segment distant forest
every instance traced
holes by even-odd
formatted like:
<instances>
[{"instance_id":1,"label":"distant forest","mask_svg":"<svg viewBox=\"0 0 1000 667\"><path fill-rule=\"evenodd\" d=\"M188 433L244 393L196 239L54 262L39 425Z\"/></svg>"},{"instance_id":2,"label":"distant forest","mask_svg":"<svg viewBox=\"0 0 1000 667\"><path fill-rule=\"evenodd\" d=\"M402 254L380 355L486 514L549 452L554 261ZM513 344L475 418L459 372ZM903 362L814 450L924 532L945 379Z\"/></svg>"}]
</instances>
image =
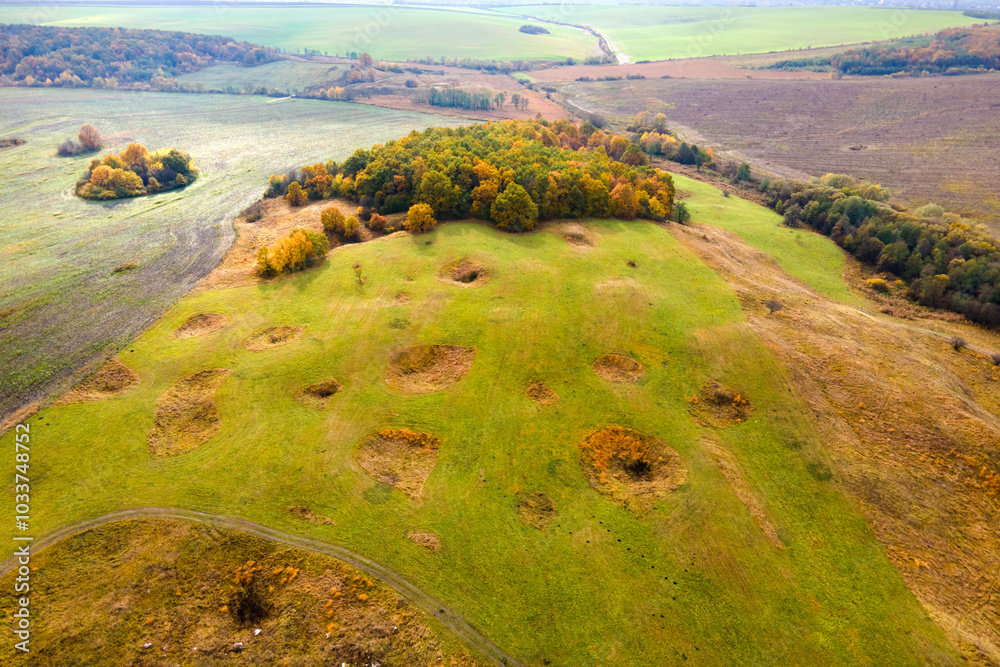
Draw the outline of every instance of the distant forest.
<instances>
[{"instance_id":1,"label":"distant forest","mask_svg":"<svg viewBox=\"0 0 1000 667\"><path fill-rule=\"evenodd\" d=\"M163 78L200 70L221 61L234 62L244 66L256 66L279 59L279 52L272 48L234 40L228 37L155 30L138 30L114 28L70 28L0 24L0 86L18 85L114 88L120 87L143 87Z\"/></svg>"},{"instance_id":2,"label":"distant forest","mask_svg":"<svg viewBox=\"0 0 1000 667\"><path fill-rule=\"evenodd\" d=\"M854 75L888 75L904 73L917 74L925 72L933 74L962 74L1000 68L1000 27L996 24L985 24L974 26L951 28L940 31L932 38L920 37L901 40L850 50L830 57L805 58L781 61L767 67L773 69L808 69L815 70L830 69L841 74Z\"/></svg>"}]
</instances>

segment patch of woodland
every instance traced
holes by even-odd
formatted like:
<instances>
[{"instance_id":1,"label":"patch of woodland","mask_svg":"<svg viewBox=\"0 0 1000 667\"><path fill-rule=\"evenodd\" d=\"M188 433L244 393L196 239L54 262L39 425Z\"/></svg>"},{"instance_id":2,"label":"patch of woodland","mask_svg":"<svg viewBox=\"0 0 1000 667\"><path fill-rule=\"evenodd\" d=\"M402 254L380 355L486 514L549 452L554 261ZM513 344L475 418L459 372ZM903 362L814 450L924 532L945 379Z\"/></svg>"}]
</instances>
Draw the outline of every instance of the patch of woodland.
<instances>
[{"instance_id":1,"label":"patch of woodland","mask_svg":"<svg viewBox=\"0 0 1000 667\"><path fill-rule=\"evenodd\" d=\"M110 154L101 159L92 160L82 179L76 184L76 194L85 199L104 200L135 197L183 188L198 178L199 172L188 153L174 148L166 148L151 152L145 146L132 142L119 154Z\"/></svg>"}]
</instances>

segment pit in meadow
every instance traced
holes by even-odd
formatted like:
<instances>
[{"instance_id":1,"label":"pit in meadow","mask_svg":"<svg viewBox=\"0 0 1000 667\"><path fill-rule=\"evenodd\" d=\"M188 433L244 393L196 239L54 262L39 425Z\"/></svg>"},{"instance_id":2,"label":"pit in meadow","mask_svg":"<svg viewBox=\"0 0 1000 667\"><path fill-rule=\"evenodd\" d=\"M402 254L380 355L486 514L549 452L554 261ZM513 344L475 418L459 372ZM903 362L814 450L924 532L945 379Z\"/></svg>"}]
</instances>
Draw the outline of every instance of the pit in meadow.
<instances>
[{"instance_id":1,"label":"pit in meadow","mask_svg":"<svg viewBox=\"0 0 1000 667\"><path fill-rule=\"evenodd\" d=\"M321 408L326 406L330 399L343 388L342 386L336 379L331 378L314 383L302 389L299 395L300 400L315 407Z\"/></svg>"},{"instance_id":2,"label":"pit in meadow","mask_svg":"<svg viewBox=\"0 0 1000 667\"><path fill-rule=\"evenodd\" d=\"M724 426L745 421L751 416L754 408L748 396L743 392L737 389L723 385L717 381L709 379L696 395L687 399L692 413L701 422L716 426Z\"/></svg>"},{"instance_id":3,"label":"pit in meadow","mask_svg":"<svg viewBox=\"0 0 1000 667\"><path fill-rule=\"evenodd\" d=\"M545 494L541 492L533 492L520 498L518 504L518 510L521 520L528 525L542 530L553 522L556 517L557 511L553 501Z\"/></svg>"},{"instance_id":4,"label":"pit in meadow","mask_svg":"<svg viewBox=\"0 0 1000 667\"><path fill-rule=\"evenodd\" d=\"M95 373L77 385L58 400L55 405L87 402L107 399L126 393L137 385L140 377L132 370L116 359L111 359L106 363Z\"/></svg>"},{"instance_id":5,"label":"pit in meadow","mask_svg":"<svg viewBox=\"0 0 1000 667\"><path fill-rule=\"evenodd\" d=\"M441 390L457 382L469 372L476 357L476 348L462 346L421 344L403 348L393 353L385 377L386 384L396 390L408 393L428 393Z\"/></svg>"},{"instance_id":6,"label":"pit in meadow","mask_svg":"<svg viewBox=\"0 0 1000 667\"><path fill-rule=\"evenodd\" d=\"M640 363L629 357L613 354L608 354L600 357L593 363L592 367L596 375L605 381L614 382L636 382L644 376L644 367Z\"/></svg>"},{"instance_id":7,"label":"pit in meadow","mask_svg":"<svg viewBox=\"0 0 1000 667\"><path fill-rule=\"evenodd\" d=\"M262 351L289 343L300 338L304 331L304 327L300 326L277 326L263 329L257 332L245 341L244 346L247 350L256 352Z\"/></svg>"},{"instance_id":8,"label":"pit in meadow","mask_svg":"<svg viewBox=\"0 0 1000 667\"><path fill-rule=\"evenodd\" d=\"M537 404L541 406L547 406L558 402L559 396L553 390L548 387L541 381L537 381L529 386L526 392L529 398Z\"/></svg>"},{"instance_id":9,"label":"pit in meadow","mask_svg":"<svg viewBox=\"0 0 1000 667\"><path fill-rule=\"evenodd\" d=\"M687 473L677 453L657 438L626 427L611 425L586 435L579 444L582 464L592 486L634 513L642 513L649 510L653 504L685 481Z\"/></svg>"},{"instance_id":10,"label":"pit in meadow","mask_svg":"<svg viewBox=\"0 0 1000 667\"><path fill-rule=\"evenodd\" d=\"M478 287L488 282L492 277L488 269L482 262L470 257L462 257L443 266L438 273L438 278L444 282L462 287L473 288Z\"/></svg>"},{"instance_id":11,"label":"pit in meadow","mask_svg":"<svg viewBox=\"0 0 1000 667\"><path fill-rule=\"evenodd\" d=\"M205 335L219 330L227 325L229 321L227 317L219 313L198 313L190 317L175 330L173 337L181 339L186 338Z\"/></svg>"},{"instance_id":12,"label":"pit in meadow","mask_svg":"<svg viewBox=\"0 0 1000 667\"><path fill-rule=\"evenodd\" d=\"M436 436L404 429L384 429L375 433L363 440L357 451L357 462L363 470L378 481L394 488L414 498L420 497L425 482L435 466L441 442Z\"/></svg>"},{"instance_id":13,"label":"pit in meadow","mask_svg":"<svg viewBox=\"0 0 1000 667\"><path fill-rule=\"evenodd\" d=\"M221 420L215 401L215 394L230 372L226 369L209 369L194 374L178 381L157 400L153 427L149 432L147 438L151 453L156 456L166 456L182 454L195 448L211 439L221 428Z\"/></svg>"}]
</instances>

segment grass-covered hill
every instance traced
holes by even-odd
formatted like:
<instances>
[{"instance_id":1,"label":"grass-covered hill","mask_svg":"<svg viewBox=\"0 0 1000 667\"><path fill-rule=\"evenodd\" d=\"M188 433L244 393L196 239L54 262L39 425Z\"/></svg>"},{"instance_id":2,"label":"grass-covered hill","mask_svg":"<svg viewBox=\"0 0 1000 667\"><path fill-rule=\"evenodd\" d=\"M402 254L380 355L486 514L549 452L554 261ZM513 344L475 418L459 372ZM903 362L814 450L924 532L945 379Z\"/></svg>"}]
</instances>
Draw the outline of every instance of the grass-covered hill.
<instances>
[{"instance_id":1,"label":"grass-covered hill","mask_svg":"<svg viewBox=\"0 0 1000 667\"><path fill-rule=\"evenodd\" d=\"M420 236L398 235L338 249L318 267L277 281L191 294L140 336L104 374L30 420L39 500L31 516L36 534L116 510L148 506L176 507L237 517L344 547L378 561L436 596L496 644L527 664L673 664L691 660L704 664L959 664L959 653L906 584L912 582L843 481L838 455L779 353L755 330L759 308L695 247L728 228L740 236L763 281L773 273L808 296L792 314L823 304L866 303L843 285L844 257L832 242L808 231L783 229L775 213L680 177L676 185L705 233L691 237L650 222L609 220L546 224L527 234L509 235L477 221L450 222ZM40 620L38 643L59 641Z\"/></svg>"}]
</instances>

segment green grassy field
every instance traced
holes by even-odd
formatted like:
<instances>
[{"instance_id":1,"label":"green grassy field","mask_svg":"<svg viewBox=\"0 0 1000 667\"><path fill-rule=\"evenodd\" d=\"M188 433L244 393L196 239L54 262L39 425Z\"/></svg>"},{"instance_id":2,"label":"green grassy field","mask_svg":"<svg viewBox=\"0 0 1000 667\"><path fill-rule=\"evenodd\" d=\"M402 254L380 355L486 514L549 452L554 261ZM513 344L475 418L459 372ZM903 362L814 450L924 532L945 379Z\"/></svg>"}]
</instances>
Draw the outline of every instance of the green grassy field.
<instances>
[{"instance_id":1,"label":"green grassy field","mask_svg":"<svg viewBox=\"0 0 1000 667\"><path fill-rule=\"evenodd\" d=\"M50 7L0 7L0 23L26 22L60 26L114 26L132 28L154 28L212 34L224 34L237 39L283 49L291 53L312 49L331 55L366 51L377 58L403 60L411 58L451 56L509 60L563 60L569 57L582 59L599 51L594 37L572 28L549 25L550 35L529 35L517 31L523 20L492 13L461 9L402 8L394 6L346 6L277 8L243 7L233 4L219 4L208 7Z\"/></svg>"},{"instance_id":2,"label":"green grassy field","mask_svg":"<svg viewBox=\"0 0 1000 667\"><path fill-rule=\"evenodd\" d=\"M191 84L200 82L208 89L226 90L231 86L241 91L258 86L293 93L303 90L310 86L327 84L339 78L348 67L315 62L304 62L288 60L282 60L251 68L237 66L232 63L223 63L197 71L177 76L179 82Z\"/></svg>"},{"instance_id":3,"label":"green grassy field","mask_svg":"<svg viewBox=\"0 0 1000 667\"><path fill-rule=\"evenodd\" d=\"M0 152L0 259L0 415L107 349L125 344L187 291L218 262L232 240L231 219L261 193L269 175L298 165L350 154L355 148L397 137L412 128L458 124L454 119L344 103L227 95L198 95L0 88L0 137L19 136L28 143ZM104 152L119 151L133 139L153 149L171 145L190 151L203 175L187 189L124 201L91 203L73 195L73 187L93 156L55 157L57 144L76 135L82 123L92 123L106 136ZM136 261L137 269L112 275L113 267Z\"/></svg>"},{"instance_id":4,"label":"green grassy field","mask_svg":"<svg viewBox=\"0 0 1000 667\"><path fill-rule=\"evenodd\" d=\"M765 52L855 43L889 39L980 22L957 11L933 11L847 7L696 7L568 5L505 7L501 11L590 26L604 33L615 48L635 61Z\"/></svg>"},{"instance_id":5,"label":"green grassy field","mask_svg":"<svg viewBox=\"0 0 1000 667\"><path fill-rule=\"evenodd\" d=\"M174 506L233 515L349 547L392 567L450 605L492 640L529 664L590 665L675 664L955 664L956 654L902 581L852 502L821 474L825 450L806 408L793 394L781 367L748 327L733 290L663 228L643 222L587 221L594 247L572 247L556 229L513 237L478 223L449 223L422 237L401 237L345 248L320 267L276 283L188 295L138 338L120 358L142 378L136 390L108 401L50 408L31 419L34 534L117 509L150 505ZM687 482L644 515L635 516L591 488L579 464L577 444L587 432L608 424L624 425L660 437L678 452L688 472ZM190 453L170 458L151 457L146 439L157 398L178 379L209 367L232 370L216 397L223 424L219 435ZM440 436L441 453L418 501L376 482L358 467L353 452L364 435L383 427L406 427ZM417 342L477 346L477 358L468 376L450 388L426 395L397 394L382 381L391 350ZM748 219L748 205L681 180L696 221L729 227L780 254L799 245L771 215ZM697 425L687 402L710 377L739 389L757 408L749 420L720 429ZM784 549L770 543L705 450L709 440L730 453L775 527ZM814 262L781 260L788 269L834 295L837 266L831 242L815 237ZM492 270L493 280L475 290L439 282L437 268L461 256L473 256ZM628 354L646 365L646 376L636 384L607 384L589 366L604 353ZM518 519L517 493L549 494L559 511L554 523L542 531ZM305 325L301 340L262 352L248 352L242 344L253 332L274 325ZM203 338L175 339L170 335L189 315L216 311L230 317L229 327ZM302 387L332 376L345 386L322 411L293 398ZM556 405L541 409L524 396L526 386L541 379L562 398ZM404 538L412 530L432 531L441 537L441 552L429 552ZM296 504L333 519L332 526L304 524L287 511ZM355 281L354 264L369 278L361 288ZM393 306L400 291L412 300ZM0 520L13 524L9 505ZM13 450L11 432L0 445Z\"/></svg>"}]
</instances>

